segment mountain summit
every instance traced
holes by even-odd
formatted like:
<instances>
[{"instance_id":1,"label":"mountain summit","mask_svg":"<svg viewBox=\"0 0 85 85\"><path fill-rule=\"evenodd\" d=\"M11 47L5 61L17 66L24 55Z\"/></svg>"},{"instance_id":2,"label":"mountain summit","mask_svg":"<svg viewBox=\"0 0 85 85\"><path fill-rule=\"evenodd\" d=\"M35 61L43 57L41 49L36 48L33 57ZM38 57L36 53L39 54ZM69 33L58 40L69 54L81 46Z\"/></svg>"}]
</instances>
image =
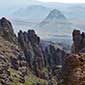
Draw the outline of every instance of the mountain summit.
<instances>
[{"instance_id":1,"label":"mountain summit","mask_svg":"<svg viewBox=\"0 0 85 85\"><path fill-rule=\"evenodd\" d=\"M46 19L48 21L52 20L50 21L54 20L52 21L56 21L59 20L57 21L61 20L65 20L66 18L59 10L55 9L53 9L49 14Z\"/></svg>"},{"instance_id":2,"label":"mountain summit","mask_svg":"<svg viewBox=\"0 0 85 85\"><path fill-rule=\"evenodd\" d=\"M65 16L58 10L57 9L53 9L48 15L40 24L41 27L45 25L45 24L52 23L60 23L68 21L67 20Z\"/></svg>"},{"instance_id":3,"label":"mountain summit","mask_svg":"<svg viewBox=\"0 0 85 85\"><path fill-rule=\"evenodd\" d=\"M71 23L69 23L69 22L61 11L59 11L60 10L54 9L48 15L38 26L36 26L37 30L40 31L38 33L40 33L40 36L45 36L45 38L50 38L51 37L51 38L54 37L56 34L59 35L59 36L66 35L67 36L68 34L65 33L70 33L73 29L72 29L73 28ZM65 31L68 31L68 32L65 32ZM62 29L61 31L60 29ZM44 35L43 34L44 33ZM71 28L71 29L70 28ZM70 30L69 29L70 29ZM60 35L61 34L61 35Z\"/></svg>"}]
</instances>

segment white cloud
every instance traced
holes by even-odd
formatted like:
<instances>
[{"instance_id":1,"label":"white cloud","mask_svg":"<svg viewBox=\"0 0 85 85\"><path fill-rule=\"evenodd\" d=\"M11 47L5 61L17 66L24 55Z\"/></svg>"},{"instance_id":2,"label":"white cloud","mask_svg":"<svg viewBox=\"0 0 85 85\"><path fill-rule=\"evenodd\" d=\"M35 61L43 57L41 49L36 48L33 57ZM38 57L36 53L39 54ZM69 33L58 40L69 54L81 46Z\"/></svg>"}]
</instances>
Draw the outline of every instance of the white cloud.
<instances>
[{"instance_id":1,"label":"white cloud","mask_svg":"<svg viewBox=\"0 0 85 85\"><path fill-rule=\"evenodd\" d=\"M48 2L55 2L68 3L85 3L85 0L39 0L37 1Z\"/></svg>"}]
</instances>

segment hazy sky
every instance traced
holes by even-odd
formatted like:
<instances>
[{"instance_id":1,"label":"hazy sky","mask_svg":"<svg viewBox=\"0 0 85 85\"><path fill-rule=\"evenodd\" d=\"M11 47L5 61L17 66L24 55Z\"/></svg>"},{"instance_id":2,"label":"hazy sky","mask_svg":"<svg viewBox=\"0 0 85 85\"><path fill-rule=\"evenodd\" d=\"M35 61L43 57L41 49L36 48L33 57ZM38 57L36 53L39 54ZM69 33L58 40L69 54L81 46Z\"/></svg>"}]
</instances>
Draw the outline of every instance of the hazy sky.
<instances>
[{"instance_id":1,"label":"hazy sky","mask_svg":"<svg viewBox=\"0 0 85 85\"><path fill-rule=\"evenodd\" d=\"M13 5L11 6L15 5L28 4L33 2L34 4L36 1L49 2L56 2L69 3L85 3L85 0L0 0L0 8L1 6L4 7L9 6Z\"/></svg>"},{"instance_id":2,"label":"hazy sky","mask_svg":"<svg viewBox=\"0 0 85 85\"><path fill-rule=\"evenodd\" d=\"M68 3L85 3L85 0L0 0L0 15L2 15L6 14L6 16L8 12L8 15L10 11L7 10L16 9L15 10L18 8L21 7L25 7L26 5L38 3L45 2L55 2ZM42 2L37 2L40 1ZM13 10L13 11L14 11L14 10Z\"/></svg>"},{"instance_id":3,"label":"hazy sky","mask_svg":"<svg viewBox=\"0 0 85 85\"><path fill-rule=\"evenodd\" d=\"M18 7L23 7L27 5L28 4L35 3L36 0L0 0L0 16L5 14L6 12L6 15L9 14L10 10L13 9L15 9L15 11ZM8 10L9 10L9 11L8 12ZM13 10L13 11L14 11L14 10Z\"/></svg>"},{"instance_id":4,"label":"hazy sky","mask_svg":"<svg viewBox=\"0 0 85 85\"><path fill-rule=\"evenodd\" d=\"M68 3L85 3L85 0L40 0L38 1L49 2L55 2Z\"/></svg>"}]
</instances>

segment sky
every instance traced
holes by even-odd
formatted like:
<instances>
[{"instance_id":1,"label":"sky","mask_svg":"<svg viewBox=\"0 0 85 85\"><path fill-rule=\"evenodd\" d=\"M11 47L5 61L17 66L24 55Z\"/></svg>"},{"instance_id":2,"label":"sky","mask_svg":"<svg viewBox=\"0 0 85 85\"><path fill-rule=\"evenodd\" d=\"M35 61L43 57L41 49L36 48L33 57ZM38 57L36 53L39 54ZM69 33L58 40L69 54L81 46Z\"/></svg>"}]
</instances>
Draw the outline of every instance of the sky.
<instances>
[{"instance_id":1,"label":"sky","mask_svg":"<svg viewBox=\"0 0 85 85\"><path fill-rule=\"evenodd\" d=\"M85 0L39 0L37 1L48 2L55 2L68 3L85 3Z\"/></svg>"},{"instance_id":2,"label":"sky","mask_svg":"<svg viewBox=\"0 0 85 85\"><path fill-rule=\"evenodd\" d=\"M8 10L12 10L12 9L15 9L16 10L17 8L26 6L26 5L35 4L36 3L46 2L47 3L47 2L61 2L61 3L85 3L85 0L0 0L0 15L4 15L5 14L7 15L7 12L9 14L10 12L8 12ZM40 1L42 1L40 2ZM38 1L39 1L39 2ZM14 11L14 10L13 11Z\"/></svg>"},{"instance_id":3,"label":"sky","mask_svg":"<svg viewBox=\"0 0 85 85\"><path fill-rule=\"evenodd\" d=\"M27 4L32 3L36 3L36 1L49 2L55 2L68 3L85 3L85 0L0 0L0 8L2 6L3 7L16 5Z\"/></svg>"},{"instance_id":4,"label":"sky","mask_svg":"<svg viewBox=\"0 0 85 85\"><path fill-rule=\"evenodd\" d=\"M9 12L8 10L15 9L15 11L18 7L23 7L29 4L34 3L35 3L36 0L0 0L0 16L5 14L6 12L6 15L9 14L10 10ZM13 11L14 11L14 10L13 10Z\"/></svg>"}]
</instances>

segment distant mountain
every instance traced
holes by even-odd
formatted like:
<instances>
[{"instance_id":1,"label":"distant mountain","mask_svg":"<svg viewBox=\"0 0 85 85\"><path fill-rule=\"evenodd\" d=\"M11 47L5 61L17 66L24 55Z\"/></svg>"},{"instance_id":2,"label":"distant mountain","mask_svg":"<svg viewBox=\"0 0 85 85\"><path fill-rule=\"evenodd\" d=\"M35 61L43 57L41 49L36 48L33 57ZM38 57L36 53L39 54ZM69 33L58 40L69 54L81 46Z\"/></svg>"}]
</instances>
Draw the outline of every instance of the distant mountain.
<instances>
[{"instance_id":1,"label":"distant mountain","mask_svg":"<svg viewBox=\"0 0 85 85\"><path fill-rule=\"evenodd\" d=\"M70 36L69 33L72 32L73 28L73 25L70 23L69 22L67 19L59 10L55 9L51 11L48 15L40 24L36 26L37 31L38 29L38 34L39 32L41 36L46 36L43 38L50 38L58 36L56 35L61 36L62 35L67 37Z\"/></svg>"},{"instance_id":2,"label":"distant mountain","mask_svg":"<svg viewBox=\"0 0 85 85\"><path fill-rule=\"evenodd\" d=\"M60 22L64 20L65 22L66 18L59 10L53 9L44 20L44 21L41 22L40 25L45 25L46 23L55 22L59 22L60 20Z\"/></svg>"},{"instance_id":3,"label":"distant mountain","mask_svg":"<svg viewBox=\"0 0 85 85\"><path fill-rule=\"evenodd\" d=\"M12 10L13 13L10 15L14 17L13 18L12 20L14 24L16 30L17 28L24 29L32 28L36 29L34 28L36 25L40 28L49 27L50 26L50 28L49 29L54 26L55 26L55 28L62 28L64 29L64 27L62 27L64 25L60 25L62 26L58 25L60 24L60 23L65 25L65 23L67 23L69 19L69 22L73 24L76 27L74 28L78 27L77 28L82 30L83 32L84 30L85 25L84 23L85 5L83 4L72 4L56 3L41 3L43 2L40 3L32 4L19 7L20 8L18 8L14 10L16 11ZM47 25L45 24L49 22L48 21L54 22L52 21L56 22L54 23L50 23L50 24L49 26L45 26L43 25ZM68 32L69 31L71 35L72 30L64 30L65 31L64 33ZM54 11L53 9L59 9L56 11ZM69 26L66 25L65 27L67 26L67 28L71 27ZM39 31L42 29L38 29ZM58 24L56 24L57 21ZM51 27L50 25L53 25ZM63 21L62 23L60 22ZM53 10L52 12L51 10L52 10ZM60 26L60 27L58 27L58 26ZM37 25L38 24L40 25Z\"/></svg>"},{"instance_id":4,"label":"distant mountain","mask_svg":"<svg viewBox=\"0 0 85 85\"><path fill-rule=\"evenodd\" d=\"M14 25L15 31L16 32L20 31L18 30L20 29L24 30L33 29L37 31L40 35L42 37L44 35L43 32L45 33L45 38L47 37L51 37L53 41L53 37L57 37L57 36L59 37L64 36L62 37L66 36L65 37L67 36L67 38L69 34L71 34L73 27L78 28L76 29L81 29L81 31L84 31L85 27L84 29L85 25L84 23L85 5L83 4L72 4L56 3L37 3L36 1L36 4L33 4L21 6L18 8L14 10L16 11L12 10L12 12L13 12L11 16L13 16L13 19L12 20ZM55 9L57 10L52 10ZM63 30L60 30L61 29ZM55 41L55 38L54 39Z\"/></svg>"},{"instance_id":5,"label":"distant mountain","mask_svg":"<svg viewBox=\"0 0 85 85\"><path fill-rule=\"evenodd\" d=\"M66 18L65 17L59 10L53 9L47 17L47 19L52 19L53 21L53 19L57 20L61 19L65 20Z\"/></svg>"},{"instance_id":6,"label":"distant mountain","mask_svg":"<svg viewBox=\"0 0 85 85\"><path fill-rule=\"evenodd\" d=\"M19 9L13 13L13 16L17 17L15 18L25 19L23 20L28 20L29 22L29 20L34 22L34 21L38 22L45 18L48 14L50 11L50 9L41 5L33 5L23 8Z\"/></svg>"}]
</instances>

